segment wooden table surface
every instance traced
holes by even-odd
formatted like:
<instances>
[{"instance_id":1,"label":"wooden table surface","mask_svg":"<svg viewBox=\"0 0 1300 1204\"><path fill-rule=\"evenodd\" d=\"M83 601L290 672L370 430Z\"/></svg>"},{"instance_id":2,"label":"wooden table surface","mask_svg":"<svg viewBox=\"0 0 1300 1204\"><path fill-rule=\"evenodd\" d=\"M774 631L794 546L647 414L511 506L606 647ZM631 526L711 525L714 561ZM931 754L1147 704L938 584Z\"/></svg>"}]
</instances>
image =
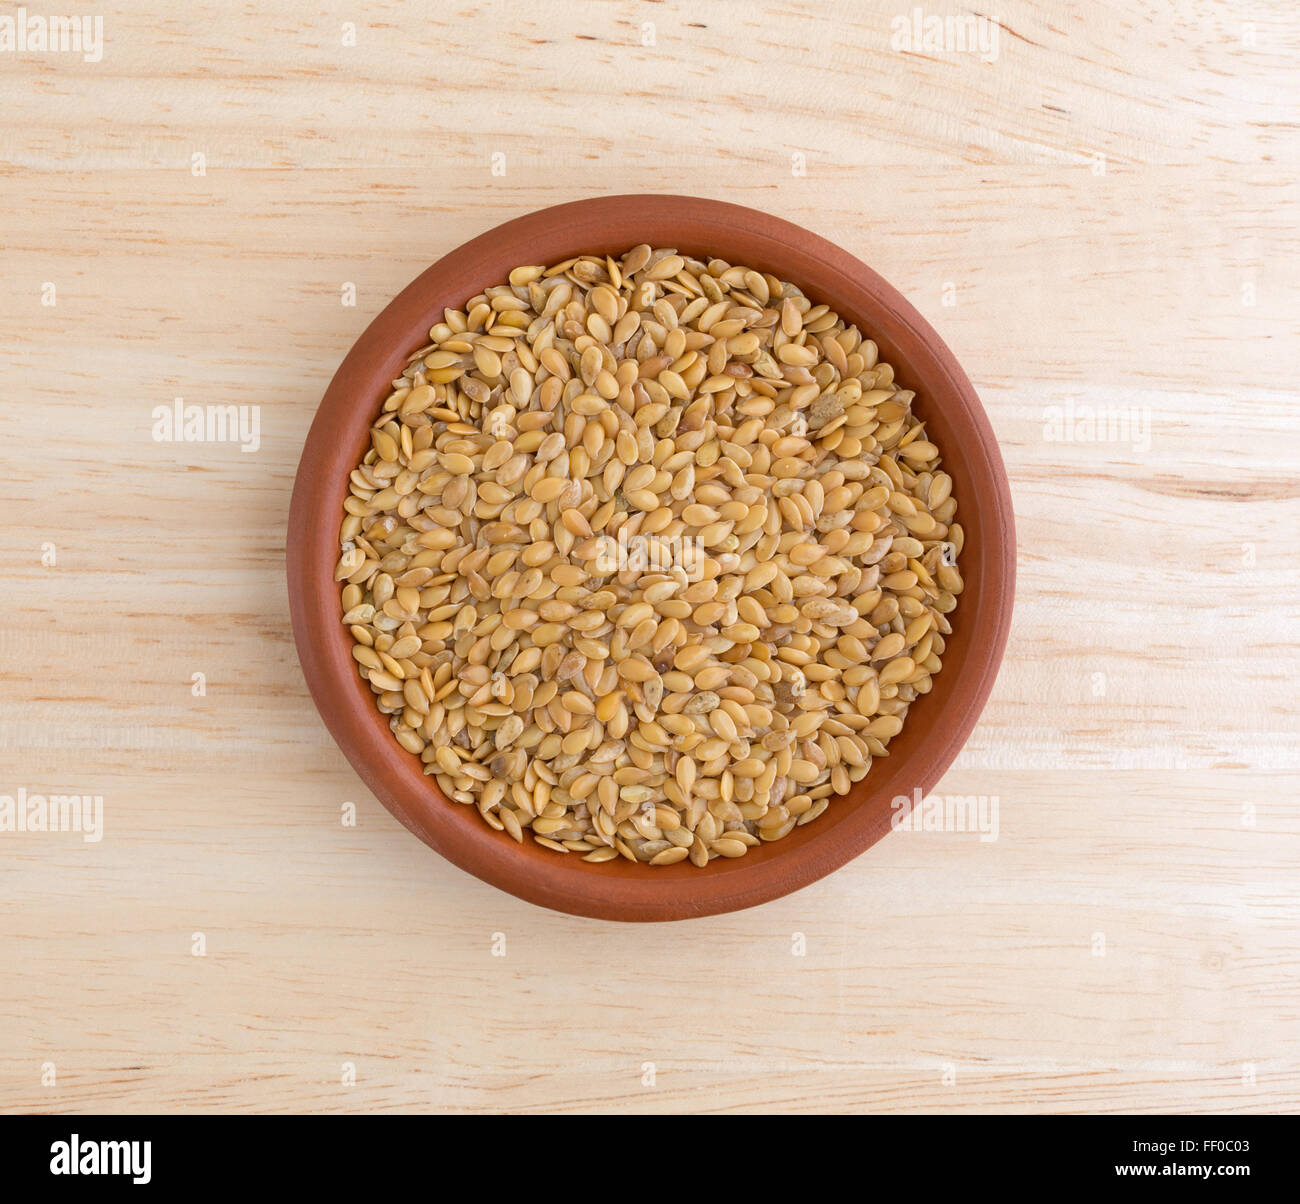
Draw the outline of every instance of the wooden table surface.
<instances>
[{"instance_id":1,"label":"wooden table surface","mask_svg":"<svg viewBox=\"0 0 1300 1204\"><path fill-rule=\"evenodd\" d=\"M103 5L103 54L0 48L0 292L5 600L0 619L0 793L102 795L102 841L74 833L0 831L0 1105L9 1110L1300 1111L1300 821L1297 817L1297 370L1300 366L1299 19L1291 3L1004 2L985 50L963 48L954 25L916 40L911 3L714 2L170 5ZM323 388L350 344L400 287L448 250L505 219L563 200L631 190L689 192L766 209L838 242L898 286L941 332L978 387L1003 446L1018 514L1020 583L1011 644L991 704L939 792L997 798L999 834L897 833L826 881L748 913L673 925L621 926L546 913L472 879L420 845L370 796L327 735L305 690L292 644L283 571L286 511L299 451ZM155 441L154 409L185 403L258 406L260 446Z\"/></svg>"}]
</instances>

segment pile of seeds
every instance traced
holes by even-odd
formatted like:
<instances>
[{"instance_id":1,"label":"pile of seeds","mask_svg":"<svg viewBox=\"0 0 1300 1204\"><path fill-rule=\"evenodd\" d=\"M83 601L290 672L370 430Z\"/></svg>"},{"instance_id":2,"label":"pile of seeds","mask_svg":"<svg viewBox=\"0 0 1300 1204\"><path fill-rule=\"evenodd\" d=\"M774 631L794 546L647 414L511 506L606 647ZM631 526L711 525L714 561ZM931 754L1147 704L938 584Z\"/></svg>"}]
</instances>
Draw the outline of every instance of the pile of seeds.
<instances>
[{"instance_id":1,"label":"pile of seeds","mask_svg":"<svg viewBox=\"0 0 1300 1204\"><path fill-rule=\"evenodd\" d=\"M337 574L356 661L401 746L420 758L448 798L476 808L491 827L594 863L621 857L655 866L739 856L814 819L886 754L914 699L932 689L962 580L955 563L963 541L949 476L877 346L828 308L767 273L640 245L619 259L587 255L548 267L522 266L434 326L385 401L346 501Z\"/></svg>"}]
</instances>

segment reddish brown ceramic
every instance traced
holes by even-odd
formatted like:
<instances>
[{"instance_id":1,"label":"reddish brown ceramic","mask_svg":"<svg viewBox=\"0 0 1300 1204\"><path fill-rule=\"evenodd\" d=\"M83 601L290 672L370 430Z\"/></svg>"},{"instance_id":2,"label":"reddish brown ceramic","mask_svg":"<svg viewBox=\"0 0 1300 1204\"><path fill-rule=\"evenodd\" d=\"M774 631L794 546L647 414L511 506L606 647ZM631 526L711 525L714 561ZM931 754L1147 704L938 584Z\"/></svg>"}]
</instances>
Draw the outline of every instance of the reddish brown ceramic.
<instances>
[{"instance_id":1,"label":"reddish brown ceramic","mask_svg":"<svg viewBox=\"0 0 1300 1204\"><path fill-rule=\"evenodd\" d=\"M532 213L491 230L444 257L406 288L370 325L344 360L325 394L305 444L292 498L287 544L289 598L297 648L308 685L329 730L364 782L406 827L460 868L519 897L559 911L613 920L665 921L732 911L772 900L815 881L863 852L890 830L893 798L931 790L969 736L992 687L1007 638L1014 586L1015 540L1008 484L993 432L969 381L937 334L899 293L865 265L824 239L765 213L716 201L674 196L629 195L574 202ZM738 859L718 859L702 870L687 863L652 870L623 860L592 865L491 830L474 809L445 800L416 757L400 749L355 669L333 572L348 475L363 455L368 429L392 380L447 306L455 308L520 264L555 262L580 253L620 253L642 242L752 266L792 282L869 333L901 382L918 393L915 404L952 477L966 539L961 564L966 585L934 690L912 706L903 731L868 776L815 821Z\"/></svg>"}]
</instances>

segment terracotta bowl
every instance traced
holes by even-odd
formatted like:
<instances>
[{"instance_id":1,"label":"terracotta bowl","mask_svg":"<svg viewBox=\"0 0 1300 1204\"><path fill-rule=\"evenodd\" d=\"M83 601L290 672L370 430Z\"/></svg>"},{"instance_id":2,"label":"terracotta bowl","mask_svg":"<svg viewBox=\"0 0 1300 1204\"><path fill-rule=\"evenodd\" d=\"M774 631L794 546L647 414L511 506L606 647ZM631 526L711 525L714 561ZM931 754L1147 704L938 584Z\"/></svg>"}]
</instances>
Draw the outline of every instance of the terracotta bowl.
<instances>
[{"instance_id":1,"label":"terracotta bowl","mask_svg":"<svg viewBox=\"0 0 1300 1204\"><path fill-rule=\"evenodd\" d=\"M532 213L491 230L444 257L415 280L374 320L345 358L324 396L305 443L292 498L286 550L290 606L298 652L312 696L330 732L367 786L406 827L460 868L525 900L560 911L611 920L667 921L737 910L777 898L819 879L862 853L891 829L892 799L932 789L967 739L990 693L1006 642L1014 588L1015 540L1008 484L995 438L970 382L938 335L899 293L860 261L806 230L764 213L716 201L674 196L630 195L575 202ZM815 300L827 303L874 338L902 384L918 392L914 408L925 419L952 478L966 540L961 562L965 585L935 688L911 708L903 731L866 778L816 820L737 859L717 859L701 870L688 863L653 869L624 861L594 864L526 842L523 846L486 826L474 808L446 801L416 757L399 748L354 665L333 573L344 494L388 385L446 307L455 308L523 263L552 263L580 253L620 253L642 242L755 267L795 283Z\"/></svg>"}]
</instances>

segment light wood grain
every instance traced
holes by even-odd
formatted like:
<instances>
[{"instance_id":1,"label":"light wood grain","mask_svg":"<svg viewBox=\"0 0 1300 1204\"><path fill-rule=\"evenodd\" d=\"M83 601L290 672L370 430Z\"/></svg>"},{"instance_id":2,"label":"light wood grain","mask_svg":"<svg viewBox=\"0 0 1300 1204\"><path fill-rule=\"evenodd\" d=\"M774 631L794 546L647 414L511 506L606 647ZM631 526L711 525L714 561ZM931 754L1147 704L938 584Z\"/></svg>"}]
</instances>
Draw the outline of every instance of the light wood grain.
<instances>
[{"instance_id":1,"label":"light wood grain","mask_svg":"<svg viewBox=\"0 0 1300 1204\"><path fill-rule=\"evenodd\" d=\"M667 3L160 5L105 10L105 58L0 54L0 293L5 599L0 625L0 789L103 794L105 837L0 833L0 1107L13 1110L735 1110L1300 1111L1300 829L1296 742L1300 143L1299 21L1291 4L1002 3L998 58L891 51L891 20L913 4ZM1009 464L1021 538L1019 594L1009 655L984 718L939 791L999 798L1000 838L899 832L829 879L758 910L701 922L628 928L548 914L470 879L416 843L368 794L322 729L291 647L282 564L286 508L301 442L328 377L370 318L431 260L502 220L560 200L620 191L683 191L765 208L839 242L899 286L940 330L980 390ZM261 448L153 442L151 411L174 399L261 406ZM1133 409L1150 420L1149 445L1049 439L1050 406Z\"/></svg>"}]
</instances>

